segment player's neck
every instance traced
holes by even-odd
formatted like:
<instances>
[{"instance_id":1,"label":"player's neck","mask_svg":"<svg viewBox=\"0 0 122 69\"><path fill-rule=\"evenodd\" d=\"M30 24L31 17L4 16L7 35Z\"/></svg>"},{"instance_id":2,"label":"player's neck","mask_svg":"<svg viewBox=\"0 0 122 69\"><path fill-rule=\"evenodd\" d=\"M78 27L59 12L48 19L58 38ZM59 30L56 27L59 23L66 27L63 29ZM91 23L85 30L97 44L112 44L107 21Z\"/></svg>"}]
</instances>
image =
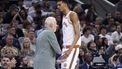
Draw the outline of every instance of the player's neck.
<instances>
[{"instance_id":1,"label":"player's neck","mask_svg":"<svg viewBox=\"0 0 122 69\"><path fill-rule=\"evenodd\" d=\"M67 15L68 14L70 10L69 9L65 9L63 13L65 14L63 15Z\"/></svg>"}]
</instances>

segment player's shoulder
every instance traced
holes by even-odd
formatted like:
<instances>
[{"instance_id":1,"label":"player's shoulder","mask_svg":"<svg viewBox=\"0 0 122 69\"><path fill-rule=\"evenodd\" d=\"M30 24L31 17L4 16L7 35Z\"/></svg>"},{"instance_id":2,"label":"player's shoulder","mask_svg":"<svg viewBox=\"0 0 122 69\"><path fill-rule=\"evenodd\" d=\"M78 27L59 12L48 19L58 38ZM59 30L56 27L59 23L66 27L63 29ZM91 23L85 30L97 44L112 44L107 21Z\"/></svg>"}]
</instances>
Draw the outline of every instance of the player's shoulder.
<instances>
[{"instance_id":1,"label":"player's shoulder","mask_svg":"<svg viewBox=\"0 0 122 69\"><path fill-rule=\"evenodd\" d=\"M71 11L71 14L77 14L75 11Z\"/></svg>"},{"instance_id":2,"label":"player's shoulder","mask_svg":"<svg viewBox=\"0 0 122 69\"><path fill-rule=\"evenodd\" d=\"M78 14L76 12L72 11L71 10L70 16L76 16Z\"/></svg>"}]
</instances>

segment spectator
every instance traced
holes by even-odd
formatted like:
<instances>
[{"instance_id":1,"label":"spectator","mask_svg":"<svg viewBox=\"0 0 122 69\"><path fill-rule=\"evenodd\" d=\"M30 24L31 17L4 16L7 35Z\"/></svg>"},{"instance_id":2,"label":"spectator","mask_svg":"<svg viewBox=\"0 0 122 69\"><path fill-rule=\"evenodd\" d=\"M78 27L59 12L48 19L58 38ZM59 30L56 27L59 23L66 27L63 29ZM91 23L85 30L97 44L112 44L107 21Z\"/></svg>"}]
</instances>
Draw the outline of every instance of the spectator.
<instances>
[{"instance_id":1,"label":"spectator","mask_svg":"<svg viewBox=\"0 0 122 69\"><path fill-rule=\"evenodd\" d=\"M103 18L102 17L98 17L95 19L95 23L93 24L97 24L95 25L100 24L101 25L103 21Z\"/></svg>"},{"instance_id":2,"label":"spectator","mask_svg":"<svg viewBox=\"0 0 122 69\"><path fill-rule=\"evenodd\" d=\"M73 8L73 12L74 10L78 15L79 18L83 18L85 15L85 13L83 9L80 4L78 4Z\"/></svg>"},{"instance_id":3,"label":"spectator","mask_svg":"<svg viewBox=\"0 0 122 69\"><path fill-rule=\"evenodd\" d=\"M20 69L30 69L28 68L32 69L32 66L30 64L30 59L27 57L21 57L20 62L20 67L19 65Z\"/></svg>"},{"instance_id":4,"label":"spectator","mask_svg":"<svg viewBox=\"0 0 122 69\"><path fill-rule=\"evenodd\" d=\"M85 55L87 52L88 51L84 48L80 48L79 52L80 50L79 55L79 66L78 64L79 68L80 69L81 65L86 61L84 61Z\"/></svg>"},{"instance_id":5,"label":"spectator","mask_svg":"<svg viewBox=\"0 0 122 69\"><path fill-rule=\"evenodd\" d=\"M108 25L106 25L107 31L110 33L115 31L115 22L114 18L110 18L109 20L108 18Z\"/></svg>"},{"instance_id":6,"label":"spectator","mask_svg":"<svg viewBox=\"0 0 122 69\"><path fill-rule=\"evenodd\" d=\"M91 26L96 28L96 34L99 35L100 34L100 30L102 25L98 23L99 24L97 24Z\"/></svg>"},{"instance_id":7,"label":"spectator","mask_svg":"<svg viewBox=\"0 0 122 69\"><path fill-rule=\"evenodd\" d=\"M98 51L102 45L102 38L99 38L101 37L97 35L96 37L95 35L95 40L94 41L96 44Z\"/></svg>"},{"instance_id":8,"label":"spectator","mask_svg":"<svg viewBox=\"0 0 122 69\"><path fill-rule=\"evenodd\" d=\"M23 21L27 19L27 10L23 8L19 11L19 16L21 20L22 24L23 22Z\"/></svg>"},{"instance_id":9,"label":"spectator","mask_svg":"<svg viewBox=\"0 0 122 69\"><path fill-rule=\"evenodd\" d=\"M99 51L97 49L96 45L94 41L90 41L87 45L87 47L89 51L92 56L92 58L100 56L99 55Z\"/></svg>"},{"instance_id":10,"label":"spectator","mask_svg":"<svg viewBox=\"0 0 122 69\"><path fill-rule=\"evenodd\" d=\"M87 45L90 41L94 41L94 37L91 33L91 29L88 27L87 27L83 29L83 35L81 37L81 42L85 43L84 44L84 46L88 46Z\"/></svg>"},{"instance_id":11,"label":"spectator","mask_svg":"<svg viewBox=\"0 0 122 69\"><path fill-rule=\"evenodd\" d=\"M116 66L118 67L122 67L122 55L120 55L119 57L119 61L120 63Z\"/></svg>"},{"instance_id":12,"label":"spectator","mask_svg":"<svg viewBox=\"0 0 122 69\"><path fill-rule=\"evenodd\" d=\"M14 38L18 39L19 37L23 37L24 35L21 29L17 27L19 25L15 23L13 23L9 26L11 27L8 27L8 33L12 34Z\"/></svg>"},{"instance_id":13,"label":"spectator","mask_svg":"<svg viewBox=\"0 0 122 69\"><path fill-rule=\"evenodd\" d=\"M116 44L120 43L120 41L122 38L122 31L121 27L122 29L121 25L118 25L117 24L116 29L111 35L112 38L114 43L118 43Z\"/></svg>"},{"instance_id":14,"label":"spectator","mask_svg":"<svg viewBox=\"0 0 122 69\"><path fill-rule=\"evenodd\" d=\"M90 68L91 65L92 57L90 53L86 53L84 58L84 62L80 67L79 69L90 69L91 67Z\"/></svg>"},{"instance_id":15,"label":"spectator","mask_svg":"<svg viewBox=\"0 0 122 69\"><path fill-rule=\"evenodd\" d=\"M43 18L38 14L36 15L39 15L33 18L34 22L33 24L35 24L35 25L34 29L37 30L41 29L42 27L43 29L43 21L42 23Z\"/></svg>"},{"instance_id":16,"label":"spectator","mask_svg":"<svg viewBox=\"0 0 122 69\"><path fill-rule=\"evenodd\" d=\"M22 48L20 52L20 56L27 56L31 58L32 60L34 56L34 52L30 47L30 43L31 45L30 39L28 37L24 37L22 45Z\"/></svg>"},{"instance_id":17,"label":"spectator","mask_svg":"<svg viewBox=\"0 0 122 69\"><path fill-rule=\"evenodd\" d=\"M104 38L102 38L102 43L100 47L99 45L99 51L106 63L108 63L108 59L114 54L112 53L115 53L114 47L115 48L114 44L109 45L108 42L107 38L102 37Z\"/></svg>"},{"instance_id":18,"label":"spectator","mask_svg":"<svg viewBox=\"0 0 122 69\"><path fill-rule=\"evenodd\" d=\"M30 29L31 25L28 20L24 20L23 22L23 26L22 30L24 34L24 36L28 36L28 32Z\"/></svg>"},{"instance_id":19,"label":"spectator","mask_svg":"<svg viewBox=\"0 0 122 69\"><path fill-rule=\"evenodd\" d=\"M115 11L114 16L113 16L116 22L117 21L121 23L122 21L122 17L119 11Z\"/></svg>"},{"instance_id":20,"label":"spectator","mask_svg":"<svg viewBox=\"0 0 122 69\"><path fill-rule=\"evenodd\" d=\"M101 27L100 34L99 33L100 38L107 38L108 42L109 45L113 44L113 41L110 35L107 34L107 30L106 27Z\"/></svg>"},{"instance_id":21,"label":"spectator","mask_svg":"<svg viewBox=\"0 0 122 69\"><path fill-rule=\"evenodd\" d=\"M6 56L13 57L17 56L17 54L15 50L11 48L3 48L5 49L1 49L1 56Z\"/></svg>"},{"instance_id":22,"label":"spectator","mask_svg":"<svg viewBox=\"0 0 122 69\"><path fill-rule=\"evenodd\" d=\"M42 15L41 6L38 2L36 3L34 3L33 7L30 9L33 11L30 11L29 9L27 18L30 23L33 23L34 22L34 18L38 16L41 16Z\"/></svg>"},{"instance_id":23,"label":"spectator","mask_svg":"<svg viewBox=\"0 0 122 69\"><path fill-rule=\"evenodd\" d=\"M12 54L14 56L18 56L18 52L19 52L17 48L13 46L13 36L10 34L8 34L6 38L6 44L1 50L1 54L2 56L10 54L11 55ZM10 52L10 53L9 54L9 52Z\"/></svg>"},{"instance_id":24,"label":"spectator","mask_svg":"<svg viewBox=\"0 0 122 69\"><path fill-rule=\"evenodd\" d=\"M107 13L106 16L103 21L103 25L108 25L108 21L111 17L112 19L112 14L111 13Z\"/></svg>"},{"instance_id":25,"label":"spectator","mask_svg":"<svg viewBox=\"0 0 122 69\"><path fill-rule=\"evenodd\" d=\"M86 19L84 18L80 18L80 28L81 26L80 31L81 36L83 34L83 30L86 26L87 24L86 23Z\"/></svg>"},{"instance_id":26,"label":"spectator","mask_svg":"<svg viewBox=\"0 0 122 69\"><path fill-rule=\"evenodd\" d=\"M35 47L36 41L36 36L34 31L33 30L29 30L28 35L29 40L30 38L30 47L35 53L36 49L36 45Z\"/></svg>"},{"instance_id":27,"label":"spectator","mask_svg":"<svg viewBox=\"0 0 122 69\"><path fill-rule=\"evenodd\" d=\"M38 1L33 1L35 0L32 1L32 5L28 10L28 15L34 12L35 12L34 7L37 3L38 5Z\"/></svg>"},{"instance_id":28,"label":"spectator","mask_svg":"<svg viewBox=\"0 0 122 69\"><path fill-rule=\"evenodd\" d=\"M9 9L9 13L8 11L4 17L3 22L5 24L10 24L12 21L14 17L18 12L19 10L15 4L11 5L11 7ZM17 20L19 20L18 18ZM16 17L15 16L15 18L16 18Z\"/></svg>"},{"instance_id":29,"label":"spectator","mask_svg":"<svg viewBox=\"0 0 122 69\"><path fill-rule=\"evenodd\" d=\"M15 27L9 27L8 29L8 33L0 40L2 42L0 44L3 48L6 44L6 39L8 35L9 34L13 36L13 42L12 42L14 47L15 47L20 50L21 48L20 49L20 44L17 38L14 37L19 37L16 35L18 34L14 32L16 32Z\"/></svg>"},{"instance_id":30,"label":"spectator","mask_svg":"<svg viewBox=\"0 0 122 69\"><path fill-rule=\"evenodd\" d=\"M102 39L102 43L101 48L103 47L105 51L110 45L108 45L108 39L103 37Z\"/></svg>"},{"instance_id":31,"label":"spectator","mask_svg":"<svg viewBox=\"0 0 122 69\"><path fill-rule=\"evenodd\" d=\"M86 18L88 22L92 22L95 21L95 20L97 16L96 12L95 7L94 5L91 5L88 10L86 14Z\"/></svg>"},{"instance_id":32,"label":"spectator","mask_svg":"<svg viewBox=\"0 0 122 69\"><path fill-rule=\"evenodd\" d=\"M7 56L2 56L1 61L1 65L0 69L14 69L16 62L15 58L11 58Z\"/></svg>"},{"instance_id":33,"label":"spectator","mask_svg":"<svg viewBox=\"0 0 122 69\"><path fill-rule=\"evenodd\" d=\"M117 52L117 54L122 54L122 44L118 44L115 48L115 49Z\"/></svg>"},{"instance_id":34,"label":"spectator","mask_svg":"<svg viewBox=\"0 0 122 69\"><path fill-rule=\"evenodd\" d=\"M8 27L9 32L16 38L18 39L20 37L24 37L24 34L22 30L22 26L19 24L15 23L11 23L10 26L10 28Z\"/></svg>"},{"instance_id":35,"label":"spectator","mask_svg":"<svg viewBox=\"0 0 122 69\"><path fill-rule=\"evenodd\" d=\"M118 56L117 54L113 56L113 59L111 59L111 63L107 65L109 66L109 69L116 69L117 64L119 63L119 58L118 60L119 56L119 54Z\"/></svg>"}]
</instances>

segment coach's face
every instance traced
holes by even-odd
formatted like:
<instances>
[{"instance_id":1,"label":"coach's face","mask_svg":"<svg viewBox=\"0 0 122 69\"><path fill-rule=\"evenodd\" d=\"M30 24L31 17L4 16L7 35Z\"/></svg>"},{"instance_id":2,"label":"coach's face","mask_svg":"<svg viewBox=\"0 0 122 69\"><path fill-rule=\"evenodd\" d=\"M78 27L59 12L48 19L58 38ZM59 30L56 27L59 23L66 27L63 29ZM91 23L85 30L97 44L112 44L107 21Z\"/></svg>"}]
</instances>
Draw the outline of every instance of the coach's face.
<instances>
[{"instance_id":1,"label":"coach's face","mask_svg":"<svg viewBox=\"0 0 122 69\"><path fill-rule=\"evenodd\" d=\"M57 22L56 19L54 20L52 26L53 24L52 29L55 33L56 32L58 24L57 26Z\"/></svg>"},{"instance_id":2,"label":"coach's face","mask_svg":"<svg viewBox=\"0 0 122 69\"><path fill-rule=\"evenodd\" d=\"M63 1L58 1L57 6L57 7L62 13L64 6L65 8L65 3L61 2Z\"/></svg>"}]
</instances>

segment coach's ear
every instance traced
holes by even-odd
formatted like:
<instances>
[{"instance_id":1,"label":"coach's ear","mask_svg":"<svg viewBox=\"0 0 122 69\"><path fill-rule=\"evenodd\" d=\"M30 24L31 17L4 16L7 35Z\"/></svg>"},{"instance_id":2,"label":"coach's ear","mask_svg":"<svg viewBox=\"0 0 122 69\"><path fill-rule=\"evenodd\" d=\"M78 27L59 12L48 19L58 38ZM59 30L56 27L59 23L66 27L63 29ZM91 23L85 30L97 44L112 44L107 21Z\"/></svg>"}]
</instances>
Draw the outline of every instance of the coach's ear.
<instances>
[{"instance_id":1,"label":"coach's ear","mask_svg":"<svg viewBox=\"0 0 122 69\"><path fill-rule=\"evenodd\" d=\"M53 24L48 25L52 28L53 28Z\"/></svg>"}]
</instances>

